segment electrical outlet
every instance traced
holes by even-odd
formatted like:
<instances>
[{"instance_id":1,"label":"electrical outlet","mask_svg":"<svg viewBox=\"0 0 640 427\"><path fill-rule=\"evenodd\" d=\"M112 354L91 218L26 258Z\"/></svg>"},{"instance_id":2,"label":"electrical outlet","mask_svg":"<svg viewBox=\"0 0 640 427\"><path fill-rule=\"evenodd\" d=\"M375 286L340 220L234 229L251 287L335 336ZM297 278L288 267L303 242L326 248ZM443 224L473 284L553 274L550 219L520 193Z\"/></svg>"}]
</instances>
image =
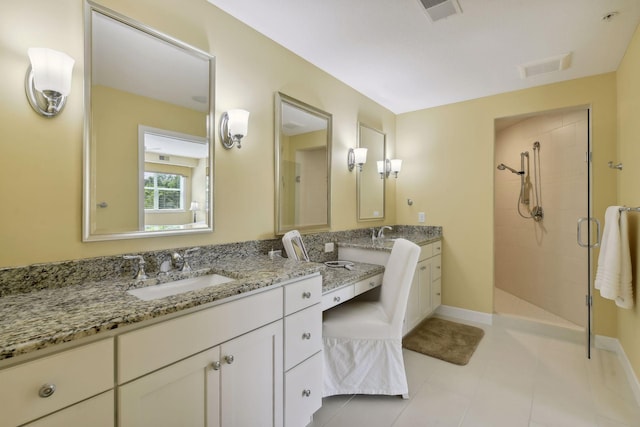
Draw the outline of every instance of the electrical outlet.
<instances>
[{"instance_id":1,"label":"electrical outlet","mask_svg":"<svg viewBox=\"0 0 640 427\"><path fill-rule=\"evenodd\" d=\"M418 221L419 223L423 223L425 222L425 218L426 216L424 212L419 212L418 215Z\"/></svg>"},{"instance_id":2,"label":"electrical outlet","mask_svg":"<svg viewBox=\"0 0 640 427\"><path fill-rule=\"evenodd\" d=\"M332 242L328 243L325 243L324 253L329 253L334 251L334 243Z\"/></svg>"}]
</instances>

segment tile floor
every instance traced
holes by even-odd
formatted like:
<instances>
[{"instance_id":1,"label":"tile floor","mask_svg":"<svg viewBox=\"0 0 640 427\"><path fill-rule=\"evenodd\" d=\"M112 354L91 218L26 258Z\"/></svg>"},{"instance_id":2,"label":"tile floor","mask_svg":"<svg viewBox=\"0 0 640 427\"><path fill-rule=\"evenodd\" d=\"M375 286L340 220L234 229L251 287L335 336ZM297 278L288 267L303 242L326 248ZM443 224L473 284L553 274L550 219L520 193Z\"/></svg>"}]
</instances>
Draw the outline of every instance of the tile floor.
<instances>
[{"instance_id":1,"label":"tile floor","mask_svg":"<svg viewBox=\"0 0 640 427\"><path fill-rule=\"evenodd\" d=\"M311 427L417 427L421 426L458 427L582 427L640 427L640 409L636 403L616 354L602 350L594 350L591 360L586 359L583 345L579 342L547 335L543 326L520 328L521 322L513 322L502 316L497 316L494 326L475 324L485 330L485 335L467 366L456 366L406 349L404 353L410 394L409 400L388 396L335 396L324 399L322 408L315 414Z\"/></svg>"}]
</instances>

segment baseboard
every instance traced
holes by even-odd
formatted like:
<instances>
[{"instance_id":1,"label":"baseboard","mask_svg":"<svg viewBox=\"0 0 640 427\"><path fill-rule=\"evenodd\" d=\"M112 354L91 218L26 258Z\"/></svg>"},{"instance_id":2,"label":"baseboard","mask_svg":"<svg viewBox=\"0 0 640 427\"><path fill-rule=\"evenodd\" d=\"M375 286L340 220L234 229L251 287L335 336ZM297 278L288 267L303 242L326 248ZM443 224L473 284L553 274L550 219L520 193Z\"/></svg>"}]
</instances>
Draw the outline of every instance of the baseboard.
<instances>
[{"instance_id":1,"label":"baseboard","mask_svg":"<svg viewBox=\"0 0 640 427\"><path fill-rule=\"evenodd\" d=\"M637 404L640 406L640 383L624 350L618 339L605 336L595 335L595 348L611 351L616 353L621 364L624 370L633 393Z\"/></svg>"},{"instance_id":2,"label":"baseboard","mask_svg":"<svg viewBox=\"0 0 640 427\"><path fill-rule=\"evenodd\" d=\"M463 320L484 324L491 325L493 324L493 316L491 313L487 313L469 310L450 306L440 305L436 310L435 314L441 315L447 317L457 318Z\"/></svg>"}]
</instances>

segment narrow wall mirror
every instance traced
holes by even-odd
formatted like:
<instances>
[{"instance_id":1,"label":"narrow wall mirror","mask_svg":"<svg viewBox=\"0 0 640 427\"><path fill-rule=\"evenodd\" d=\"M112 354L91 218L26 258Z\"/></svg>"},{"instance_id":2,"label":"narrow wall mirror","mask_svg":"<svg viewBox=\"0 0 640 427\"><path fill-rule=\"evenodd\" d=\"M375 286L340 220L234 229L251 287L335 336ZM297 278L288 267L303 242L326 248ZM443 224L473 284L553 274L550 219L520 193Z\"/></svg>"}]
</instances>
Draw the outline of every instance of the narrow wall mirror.
<instances>
[{"instance_id":1,"label":"narrow wall mirror","mask_svg":"<svg viewBox=\"0 0 640 427\"><path fill-rule=\"evenodd\" d=\"M212 144L214 85L214 58L210 55L87 0L85 7L85 131L84 154L83 241L122 239L190 233L209 232L213 231L213 151Z\"/></svg>"},{"instance_id":2,"label":"narrow wall mirror","mask_svg":"<svg viewBox=\"0 0 640 427\"><path fill-rule=\"evenodd\" d=\"M386 147L386 135L380 131L360 123L358 125L358 147L367 148L367 161L363 166L362 171L358 172L357 179L357 208L358 221L371 221L384 219L385 215L385 180L378 171L378 162L382 161L384 166Z\"/></svg>"},{"instance_id":3,"label":"narrow wall mirror","mask_svg":"<svg viewBox=\"0 0 640 427\"><path fill-rule=\"evenodd\" d=\"M311 231L328 230L330 225L330 178L332 123L332 115L281 93L277 93L275 98L275 132L276 218L276 234L283 234L290 230Z\"/></svg>"}]
</instances>

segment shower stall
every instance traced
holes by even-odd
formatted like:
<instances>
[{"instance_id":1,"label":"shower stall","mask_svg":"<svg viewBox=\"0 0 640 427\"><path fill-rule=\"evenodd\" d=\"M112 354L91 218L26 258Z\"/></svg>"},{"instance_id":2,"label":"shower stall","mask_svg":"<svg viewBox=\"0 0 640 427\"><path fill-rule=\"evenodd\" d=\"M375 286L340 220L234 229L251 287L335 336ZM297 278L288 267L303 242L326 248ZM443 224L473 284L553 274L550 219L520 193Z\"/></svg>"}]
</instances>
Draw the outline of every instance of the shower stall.
<instances>
[{"instance_id":1,"label":"shower stall","mask_svg":"<svg viewBox=\"0 0 640 427\"><path fill-rule=\"evenodd\" d=\"M495 312L525 316L523 307L528 307L544 316L540 320L578 329L587 327L589 321L585 301L589 285L589 252L576 243L576 221L589 215L589 164L584 158L589 149L589 118L587 108L539 115L515 119L496 120L495 157L494 241L495 253ZM519 168L514 166L519 159Z\"/></svg>"}]
</instances>

